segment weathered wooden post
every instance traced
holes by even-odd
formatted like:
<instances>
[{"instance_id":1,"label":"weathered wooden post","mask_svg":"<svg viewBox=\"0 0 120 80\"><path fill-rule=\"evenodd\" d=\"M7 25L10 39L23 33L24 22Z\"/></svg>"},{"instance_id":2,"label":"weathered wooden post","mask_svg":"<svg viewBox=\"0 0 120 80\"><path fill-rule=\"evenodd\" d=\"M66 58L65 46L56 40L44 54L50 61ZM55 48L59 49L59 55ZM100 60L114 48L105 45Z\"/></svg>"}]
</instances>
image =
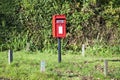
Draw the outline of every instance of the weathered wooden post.
<instances>
[{"instance_id":1,"label":"weathered wooden post","mask_svg":"<svg viewBox=\"0 0 120 80\"><path fill-rule=\"evenodd\" d=\"M40 64L40 68L41 72L45 72L45 61L43 59Z\"/></svg>"},{"instance_id":2,"label":"weathered wooden post","mask_svg":"<svg viewBox=\"0 0 120 80\"><path fill-rule=\"evenodd\" d=\"M84 58L85 54L85 46L86 45L82 44L82 55Z\"/></svg>"},{"instance_id":3,"label":"weathered wooden post","mask_svg":"<svg viewBox=\"0 0 120 80\"><path fill-rule=\"evenodd\" d=\"M108 72L108 60L104 60L104 75L107 76Z\"/></svg>"},{"instance_id":4,"label":"weathered wooden post","mask_svg":"<svg viewBox=\"0 0 120 80\"><path fill-rule=\"evenodd\" d=\"M27 43L26 46L26 51L30 51L30 43Z\"/></svg>"},{"instance_id":5,"label":"weathered wooden post","mask_svg":"<svg viewBox=\"0 0 120 80\"><path fill-rule=\"evenodd\" d=\"M9 48L8 55L8 63L10 64L13 60L13 51L10 49Z\"/></svg>"}]
</instances>

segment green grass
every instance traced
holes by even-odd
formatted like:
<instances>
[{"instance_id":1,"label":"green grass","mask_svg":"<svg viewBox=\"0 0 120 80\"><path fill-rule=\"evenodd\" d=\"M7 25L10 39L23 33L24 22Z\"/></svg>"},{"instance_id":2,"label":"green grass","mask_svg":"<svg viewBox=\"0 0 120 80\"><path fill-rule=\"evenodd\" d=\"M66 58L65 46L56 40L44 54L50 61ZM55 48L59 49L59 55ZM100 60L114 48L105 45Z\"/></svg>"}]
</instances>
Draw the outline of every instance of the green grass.
<instances>
[{"instance_id":1,"label":"green grass","mask_svg":"<svg viewBox=\"0 0 120 80\"><path fill-rule=\"evenodd\" d=\"M120 79L120 61L119 63L120 58L118 56L114 56L114 58L108 57L110 56L102 58L104 57L100 56L102 57L94 56L88 57L90 56L82 57L81 54L73 55L75 54L69 54L62 55L62 62L60 63L58 63L57 58L57 54L49 53L47 51L43 52L26 52L24 51L14 52L14 60L10 65L8 64L7 55L7 51L5 52L0 52L0 79L20 80L99 80L108 80L112 79L116 80ZM109 72L108 76L105 77L103 73L104 72L103 69L104 65L103 61L104 59L113 60L111 59L116 59L119 61L109 61L108 65L108 72ZM46 68L45 72L40 72L40 64L41 60L44 60L46 64Z\"/></svg>"}]
</instances>

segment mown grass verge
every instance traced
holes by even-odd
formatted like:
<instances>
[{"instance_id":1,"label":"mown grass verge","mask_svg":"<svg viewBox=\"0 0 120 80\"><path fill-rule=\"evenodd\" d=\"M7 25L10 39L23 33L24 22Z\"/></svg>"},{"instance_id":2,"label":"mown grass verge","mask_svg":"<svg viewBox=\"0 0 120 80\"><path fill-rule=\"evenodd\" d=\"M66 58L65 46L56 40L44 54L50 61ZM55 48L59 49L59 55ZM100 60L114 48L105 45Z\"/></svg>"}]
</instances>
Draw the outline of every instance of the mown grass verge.
<instances>
[{"instance_id":1,"label":"mown grass verge","mask_svg":"<svg viewBox=\"0 0 120 80\"><path fill-rule=\"evenodd\" d=\"M91 57L88 56L82 57L81 54L66 54L62 55L62 62L60 63L58 63L57 58L57 54L55 54L44 52L29 52L23 51L15 52L13 53L14 57L14 58L13 62L9 65L7 61L7 51L5 52L0 52L0 79L11 80L48 80L109 80L111 79L116 80L120 79L120 58L117 56L113 58L107 57L102 58L102 56L100 57L93 56ZM104 62L103 64L104 59L108 59L108 75L105 77L103 73L104 67ZM40 64L41 60L44 60L46 64L46 68L45 72L40 72Z\"/></svg>"}]
</instances>

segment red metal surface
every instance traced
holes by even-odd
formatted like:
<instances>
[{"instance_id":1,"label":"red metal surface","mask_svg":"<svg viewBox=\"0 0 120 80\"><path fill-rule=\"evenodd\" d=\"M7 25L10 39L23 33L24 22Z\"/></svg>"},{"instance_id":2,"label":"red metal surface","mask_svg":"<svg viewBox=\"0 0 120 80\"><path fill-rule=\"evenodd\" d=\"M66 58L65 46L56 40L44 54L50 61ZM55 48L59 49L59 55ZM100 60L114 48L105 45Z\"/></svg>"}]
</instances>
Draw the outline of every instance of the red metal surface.
<instances>
[{"instance_id":1,"label":"red metal surface","mask_svg":"<svg viewBox=\"0 0 120 80\"><path fill-rule=\"evenodd\" d=\"M53 15L52 20L52 33L53 37L60 38L65 38L66 36L66 19L65 15Z\"/></svg>"}]
</instances>

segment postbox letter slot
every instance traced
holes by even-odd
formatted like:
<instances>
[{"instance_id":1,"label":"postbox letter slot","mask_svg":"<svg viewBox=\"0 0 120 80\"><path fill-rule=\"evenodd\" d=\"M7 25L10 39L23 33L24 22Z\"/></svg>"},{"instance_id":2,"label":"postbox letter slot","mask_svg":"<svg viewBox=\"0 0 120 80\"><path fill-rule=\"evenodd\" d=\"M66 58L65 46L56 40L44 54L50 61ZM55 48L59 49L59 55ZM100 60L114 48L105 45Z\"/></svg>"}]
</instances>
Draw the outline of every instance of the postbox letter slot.
<instances>
[{"instance_id":1,"label":"postbox letter slot","mask_svg":"<svg viewBox=\"0 0 120 80\"><path fill-rule=\"evenodd\" d=\"M64 23L64 20L56 20L56 23Z\"/></svg>"}]
</instances>

